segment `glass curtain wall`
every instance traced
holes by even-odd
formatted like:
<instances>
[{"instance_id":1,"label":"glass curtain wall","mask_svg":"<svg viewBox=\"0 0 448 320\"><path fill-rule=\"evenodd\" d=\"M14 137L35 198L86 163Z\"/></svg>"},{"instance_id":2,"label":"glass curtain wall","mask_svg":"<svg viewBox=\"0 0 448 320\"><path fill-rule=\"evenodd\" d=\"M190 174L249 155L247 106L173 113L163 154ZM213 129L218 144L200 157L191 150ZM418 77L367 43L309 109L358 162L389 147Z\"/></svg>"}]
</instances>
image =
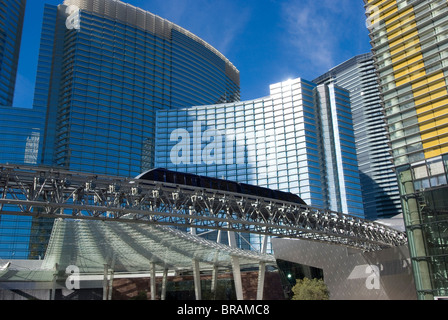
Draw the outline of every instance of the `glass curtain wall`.
<instances>
[{"instance_id":1,"label":"glass curtain wall","mask_svg":"<svg viewBox=\"0 0 448 320\"><path fill-rule=\"evenodd\" d=\"M448 2L444 0L424 1L398 0L365 0L366 8L376 67L380 81L380 88L384 103L384 107L393 153L393 160L397 171L405 218L419 299L433 299L438 296L447 296L448 287L447 278L446 249L448 238L447 228L446 201L448 190L446 183L446 159L448 152L448 65L447 61L448 35Z\"/></svg>"},{"instance_id":2,"label":"glass curtain wall","mask_svg":"<svg viewBox=\"0 0 448 320\"><path fill-rule=\"evenodd\" d=\"M0 106L13 106L14 93L21 41L24 17L25 13L26 0L2 0L0 7Z\"/></svg>"},{"instance_id":3,"label":"glass curtain wall","mask_svg":"<svg viewBox=\"0 0 448 320\"><path fill-rule=\"evenodd\" d=\"M337 211L363 217L363 207L348 95L346 91L336 86L322 86L324 91L328 93L328 100L318 98L317 87L314 83L301 79L296 79L272 85L270 97L230 104L221 104L162 111L157 112L156 147L156 167L241 182L297 194L309 205L317 208ZM262 248L263 238L251 235L249 241L251 246L257 249ZM329 181L328 177L336 177L335 181ZM322 131L329 128L328 132Z\"/></svg>"},{"instance_id":4,"label":"glass curtain wall","mask_svg":"<svg viewBox=\"0 0 448 320\"><path fill-rule=\"evenodd\" d=\"M229 61L209 45L180 27L150 13L118 1L100 0L95 6L92 0L75 1L67 0L58 7L48 6L44 20L43 40L53 38L53 42L43 42L42 51L50 50L51 65L47 55L41 54L39 90L35 102L45 105L48 111L44 163L61 166L72 170L129 177L133 177L154 166L155 114L157 110L221 102L235 101L239 99L239 73ZM73 6L78 9L79 26L72 29L67 28L68 11Z\"/></svg>"}]
</instances>

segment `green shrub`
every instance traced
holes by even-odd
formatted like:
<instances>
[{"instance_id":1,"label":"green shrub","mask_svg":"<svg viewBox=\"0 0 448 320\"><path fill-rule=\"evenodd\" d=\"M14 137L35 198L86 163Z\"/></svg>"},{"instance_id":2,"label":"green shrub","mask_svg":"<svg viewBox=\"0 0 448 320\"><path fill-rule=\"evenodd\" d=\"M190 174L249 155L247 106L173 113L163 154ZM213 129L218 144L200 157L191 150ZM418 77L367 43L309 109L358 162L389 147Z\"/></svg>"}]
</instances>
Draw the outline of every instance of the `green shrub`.
<instances>
[{"instance_id":1,"label":"green shrub","mask_svg":"<svg viewBox=\"0 0 448 320\"><path fill-rule=\"evenodd\" d=\"M329 300L329 292L327 287L322 279L315 279L311 280L305 277L303 280L298 279L295 286L292 289L294 294L291 300Z\"/></svg>"}]
</instances>

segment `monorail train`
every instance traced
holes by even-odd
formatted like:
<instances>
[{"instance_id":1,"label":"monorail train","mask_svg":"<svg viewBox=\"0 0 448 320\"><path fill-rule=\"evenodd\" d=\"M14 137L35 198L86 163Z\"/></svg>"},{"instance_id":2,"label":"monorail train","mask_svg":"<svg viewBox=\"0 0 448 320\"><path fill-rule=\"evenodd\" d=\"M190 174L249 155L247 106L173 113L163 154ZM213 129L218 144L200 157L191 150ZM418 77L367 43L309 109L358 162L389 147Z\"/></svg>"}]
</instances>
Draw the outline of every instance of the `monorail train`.
<instances>
[{"instance_id":1,"label":"monorail train","mask_svg":"<svg viewBox=\"0 0 448 320\"><path fill-rule=\"evenodd\" d=\"M157 168L148 171L136 177L136 179L163 182L181 185L184 185L209 189L220 190L272 199L289 202L297 203L303 205L307 205L300 197L292 193L274 190L262 187L220 179L173 171L161 168Z\"/></svg>"}]
</instances>

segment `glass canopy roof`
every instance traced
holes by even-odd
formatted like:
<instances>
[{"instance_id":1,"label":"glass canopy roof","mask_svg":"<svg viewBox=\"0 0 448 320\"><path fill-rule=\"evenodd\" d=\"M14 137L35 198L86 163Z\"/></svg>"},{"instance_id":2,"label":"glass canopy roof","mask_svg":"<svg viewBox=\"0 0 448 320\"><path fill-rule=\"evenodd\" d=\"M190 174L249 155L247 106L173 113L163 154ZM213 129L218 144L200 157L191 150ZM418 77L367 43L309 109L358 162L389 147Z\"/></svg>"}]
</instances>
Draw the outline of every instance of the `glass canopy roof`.
<instances>
[{"instance_id":1,"label":"glass canopy roof","mask_svg":"<svg viewBox=\"0 0 448 320\"><path fill-rule=\"evenodd\" d=\"M121 222L56 219L45 258L40 261L1 261L0 270L0 282L21 281L52 282L56 269L59 274L64 273L68 267L76 267L80 274L103 274L106 266L115 273L146 274L151 270L151 266L155 266L157 273L166 269L172 271L192 271L194 260L198 262L201 271L212 270L213 266L220 268L231 268L232 264L231 257L238 257L241 267L258 265L261 261L274 265L276 260L272 255L234 248L193 235L170 227Z\"/></svg>"},{"instance_id":2,"label":"glass canopy roof","mask_svg":"<svg viewBox=\"0 0 448 320\"><path fill-rule=\"evenodd\" d=\"M51 237L44 260L0 260L0 288L39 289L55 289L56 281L64 280L70 273L66 270L76 270L80 276L91 281L97 281L99 276L105 277L107 272L113 271L114 275L124 277L146 277L153 272L179 272L185 274L192 272L205 272L212 271L230 272L236 263L240 269L258 267L262 261L267 265L276 266L276 261L273 255L238 249L203 238L171 227L134 223L107 221L56 219L53 228Z\"/></svg>"},{"instance_id":3,"label":"glass canopy roof","mask_svg":"<svg viewBox=\"0 0 448 320\"><path fill-rule=\"evenodd\" d=\"M167 269L175 271L192 270L193 262L198 260L201 270L212 269L213 266L224 267L231 267L231 257L238 257L241 266L263 262L275 264L275 257L271 255L233 248L169 227L141 224L106 221L99 221L56 219L52 235L42 267L44 269L53 269L57 263L59 270L64 270L69 266L76 266L81 273L103 273L105 265L116 272L127 272L132 273L147 272L154 263L157 271Z\"/></svg>"}]
</instances>

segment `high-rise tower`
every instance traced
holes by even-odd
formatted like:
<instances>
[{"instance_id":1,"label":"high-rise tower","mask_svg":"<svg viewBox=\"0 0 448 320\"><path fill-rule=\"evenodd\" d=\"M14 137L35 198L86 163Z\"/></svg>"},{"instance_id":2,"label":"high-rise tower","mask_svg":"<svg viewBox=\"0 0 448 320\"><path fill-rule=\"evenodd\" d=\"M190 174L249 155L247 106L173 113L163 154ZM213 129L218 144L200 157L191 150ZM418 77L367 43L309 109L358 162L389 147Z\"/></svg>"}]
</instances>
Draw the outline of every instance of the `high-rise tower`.
<instances>
[{"instance_id":1,"label":"high-rise tower","mask_svg":"<svg viewBox=\"0 0 448 320\"><path fill-rule=\"evenodd\" d=\"M156 165L164 168L237 181L298 194L309 205L320 208L364 217L354 136L349 96L347 91L335 85L318 85L299 78L271 85L271 95L264 98L227 104L223 104L159 111L157 116L158 122L156 138Z\"/></svg>"},{"instance_id":2,"label":"high-rise tower","mask_svg":"<svg viewBox=\"0 0 448 320\"><path fill-rule=\"evenodd\" d=\"M26 0L1 0L0 3L0 106L12 106L13 102L17 70L24 18L25 12Z\"/></svg>"},{"instance_id":3,"label":"high-rise tower","mask_svg":"<svg viewBox=\"0 0 448 320\"><path fill-rule=\"evenodd\" d=\"M401 204L397 181L391 160L391 150L385 124L376 71L373 58L371 53L366 53L352 58L333 68L313 81L318 84L325 83L334 83L348 90L350 94L350 102L353 118L353 124L363 197L365 217L373 220L395 216L401 213Z\"/></svg>"},{"instance_id":4,"label":"high-rise tower","mask_svg":"<svg viewBox=\"0 0 448 320\"><path fill-rule=\"evenodd\" d=\"M157 110L239 100L239 72L222 54L204 41L182 28L151 13L122 2L114 0L66 0L58 7L47 5L45 9L41 49L36 86L35 107L47 109L47 116L43 160L45 164L62 166L72 170L122 176L135 176L154 165L155 114Z\"/></svg>"},{"instance_id":5,"label":"high-rise tower","mask_svg":"<svg viewBox=\"0 0 448 320\"><path fill-rule=\"evenodd\" d=\"M21 106L17 108L13 106L14 93L21 43L22 31L25 13L26 0L0 0L0 7L0 164L8 163L34 165L40 163L40 151L42 143L44 113L37 110L30 109L31 106ZM30 217L22 217L11 215L0 215L0 258L6 258L25 259L29 257L29 239L33 230ZM1 209L8 211L8 205L3 205Z\"/></svg>"},{"instance_id":6,"label":"high-rise tower","mask_svg":"<svg viewBox=\"0 0 448 320\"><path fill-rule=\"evenodd\" d=\"M421 299L448 295L448 189L447 184L448 162L448 19L448 2L444 0L421 1L399 0L365 0L367 19L380 85L393 154L393 159L402 198L403 211L409 242L418 294Z\"/></svg>"}]
</instances>

